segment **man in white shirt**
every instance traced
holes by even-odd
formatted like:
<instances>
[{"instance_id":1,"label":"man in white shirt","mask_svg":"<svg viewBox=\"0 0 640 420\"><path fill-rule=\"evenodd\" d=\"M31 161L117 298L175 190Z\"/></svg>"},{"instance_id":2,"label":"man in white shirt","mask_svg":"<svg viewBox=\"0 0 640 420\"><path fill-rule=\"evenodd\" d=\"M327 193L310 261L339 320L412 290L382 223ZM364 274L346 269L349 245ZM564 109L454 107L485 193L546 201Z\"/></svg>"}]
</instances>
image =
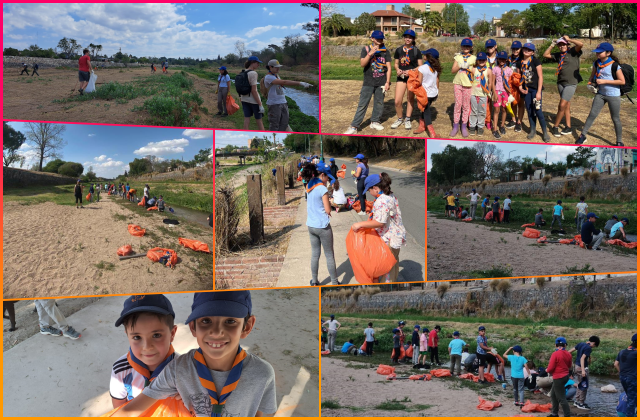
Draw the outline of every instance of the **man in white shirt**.
<instances>
[{"instance_id":1,"label":"man in white shirt","mask_svg":"<svg viewBox=\"0 0 640 420\"><path fill-rule=\"evenodd\" d=\"M478 200L480 197L480 195L476 193L476 189L472 189L472 193L466 196L471 198L470 205L469 216L473 221L475 218L475 213L477 208Z\"/></svg>"},{"instance_id":2,"label":"man in white shirt","mask_svg":"<svg viewBox=\"0 0 640 420\"><path fill-rule=\"evenodd\" d=\"M504 223L509 223L509 219L510 215L512 201L511 199L511 195L509 194L503 203L504 215L504 220L503 218Z\"/></svg>"},{"instance_id":3,"label":"man in white shirt","mask_svg":"<svg viewBox=\"0 0 640 420\"><path fill-rule=\"evenodd\" d=\"M577 230L580 231L583 223L585 222L586 218L587 210L588 206L586 202L585 203L585 198L586 197L582 196L580 198L580 202L576 204L576 213L575 215Z\"/></svg>"},{"instance_id":4,"label":"man in white shirt","mask_svg":"<svg viewBox=\"0 0 640 420\"><path fill-rule=\"evenodd\" d=\"M332 314L329 321L325 321L324 325L328 325L328 347L329 351L333 352L338 329L341 327L341 324L335 320L335 316Z\"/></svg>"}]
</instances>

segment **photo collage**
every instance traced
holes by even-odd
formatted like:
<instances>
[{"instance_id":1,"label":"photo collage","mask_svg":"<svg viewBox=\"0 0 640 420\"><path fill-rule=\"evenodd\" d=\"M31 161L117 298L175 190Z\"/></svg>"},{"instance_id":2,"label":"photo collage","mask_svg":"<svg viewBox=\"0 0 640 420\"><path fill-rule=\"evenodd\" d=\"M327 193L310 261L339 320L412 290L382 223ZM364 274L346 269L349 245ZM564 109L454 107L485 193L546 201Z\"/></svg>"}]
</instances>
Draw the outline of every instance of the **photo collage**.
<instances>
[{"instance_id":1,"label":"photo collage","mask_svg":"<svg viewBox=\"0 0 640 420\"><path fill-rule=\"evenodd\" d=\"M2 183L3 417L34 417L626 417L637 417L637 210L638 206L637 3L586 3L239 3L3 3L3 178Z\"/></svg>"}]
</instances>

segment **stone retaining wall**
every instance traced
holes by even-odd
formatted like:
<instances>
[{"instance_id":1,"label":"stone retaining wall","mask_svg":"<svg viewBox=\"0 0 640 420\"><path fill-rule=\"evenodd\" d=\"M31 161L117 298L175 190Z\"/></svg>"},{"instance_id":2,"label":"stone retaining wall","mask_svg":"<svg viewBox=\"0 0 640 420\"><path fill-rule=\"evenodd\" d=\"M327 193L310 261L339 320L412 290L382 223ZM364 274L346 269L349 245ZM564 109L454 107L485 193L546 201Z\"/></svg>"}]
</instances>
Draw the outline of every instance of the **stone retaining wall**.
<instances>
[{"instance_id":1,"label":"stone retaining wall","mask_svg":"<svg viewBox=\"0 0 640 420\"><path fill-rule=\"evenodd\" d=\"M171 180L181 180L185 181L200 180L213 180L213 168L191 168L185 170L184 174L178 170L162 173L142 175L131 179L135 181L148 181Z\"/></svg>"},{"instance_id":2,"label":"stone retaining wall","mask_svg":"<svg viewBox=\"0 0 640 420\"><path fill-rule=\"evenodd\" d=\"M26 187L44 185L62 185L75 184L78 179L52 173L38 172L3 166L3 187L5 188Z\"/></svg>"},{"instance_id":3,"label":"stone retaining wall","mask_svg":"<svg viewBox=\"0 0 640 420\"><path fill-rule=\"evenodd\" d=\"M64 66L74 68L78 67L78 59L60 59L33 57L3 56L3 68L8 67L14 67L18 68L21 67L21 63L28 63L30 68L33 63L37 63L40 68L55 68ZM125 65L124 63L114 63L97 61L91 63L95 66L102 67L140 67L140 63L129 63Z\"/></svg>"}]
</instances>

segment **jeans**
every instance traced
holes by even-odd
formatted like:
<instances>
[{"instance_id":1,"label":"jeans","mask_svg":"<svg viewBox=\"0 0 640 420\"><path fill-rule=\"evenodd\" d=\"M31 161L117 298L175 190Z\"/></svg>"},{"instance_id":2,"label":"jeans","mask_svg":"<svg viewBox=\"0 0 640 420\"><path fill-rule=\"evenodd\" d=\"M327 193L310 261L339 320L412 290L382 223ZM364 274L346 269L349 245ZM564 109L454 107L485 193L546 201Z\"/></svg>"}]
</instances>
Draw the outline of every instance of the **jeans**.
<instances>
[{"instance_id":1,"label":"jeans","mask_svg":"<svg viewBox=\"0 0 640 420\"><path fill-rule=\"evenodd\" d=\"M353 127L359 127L364 119L368 106L372 96L374 97L374 104L371 118L371 122L380 122L383 111L384 103L384 94L382 88L384 87L362 86L359 99L357 110L351 125Z\"/></svg>"},{"instance_id":2,"label":"jeans","mask_svg":"<svg viewBox=\"0 0 640 420\"><path fill-rule=\"evenodd\" d=\"M624 376L620 375L620 380L627 397L626 417L636 417L635 411L637 404L637 377L633 376Z\"/></svg>"},{"instance_id":3,"label":"jeans","mask_svg":"<svg viewBox=\"0 0 640 420\"><path fill-rule=\"evenodd\" d=\"M510 211L512 210L504 210L504 223L509 223Z\"/></svg>"},{"instance_id":4,"label":"jeans","mask_svg":"<svg viewBox=\"0 0 640 420\"><path fill-rule=\"evenodd\" d=\"M568 381L569 377L568 375L564 377L557 379L553 379L553 382L551 392L552 409L551 412L553 414L558 415L560 406L562 406L564 417L571 417L570 408L566 398L565 390L565 386Z\"/></svg>"},{"instance_id":5,"label":"jeans","mask_svg":"<svg viewBox=\"0 0 640 420\"><path fill-rule=\"evenodd\" d=\"M367 341L366 344L366 349L365 351L368 356L372 356L374 342L372 340L371 342Z\"/></svg>"},{"instance_id":6,"label":"jeans","mask_svg":"<svg viewBox=\"0 0 640 420\"><path fill-rule=\"evenodd\" d=\"M412 345L413 349L412 360L413 364L415 365L419 363L420 354L419 353L419 349L420 349L419 345Z\"/></svg>"},{"instance_id":7,"label":"jeans","mask_svg":"<svg viewBox=\"0 0 640 420\"><path fill-rule=\"evenodd\" d=\"M604 106L605 102L609 105L609 109L612 121L615 129L617 142L622 142L622 126L620 116L621 97L617 96L605 96L598 93L594 98L589 116L588 116L582 131L582 134L587 135L590 128L595 121Z\"/></svg>"},{"instance_id":8,"label":"jeans","mask_svg":"<svg viewBox=\"0 0 640 420\"><path fill-rule=\"evenodd\" d=\"M67 320L55 304L55 299L46 299L44 300L36 300L34 301L37 311L39 319L39 324L41 328L49 326L54 326L63 332L68 329L68 325Z\"/></svg>"},{"instance_id":9,"label":"jeans","mask_svg":"<svg viewBox=\"0 0 640 420\"><path fill-rule=\"evenodd\" d=\"M327 262L327 266L331 279L331 284L338 284L334 254L333 239L333 233L330 224L326 227L321 229L319 228L308 227L309 235L311 243L312 252L311 259L311 264L312 278L314 283L318 283L318 277L319 261L321 253L321 246L324 250Z\"/></svg>"},{"instance_id":10,"label":"jeans","mask_svg":"<svg viewBox=\"0 0 640 420\"><path fill-rule=\"evenodd\" d=\"M455 370L455 375L460 375L461 373L461 363L462 355L452 354L450 356L450 372L453 376Z\"/></svg>"},{"instance_id":11,"label":"jeans","mask_svg":"<svg viewBox=\"0 0 640 420\"><path fill-rule=\"evenodd\" d=\"M423 117L425 126L433 125L432 124L431 111L431 107L436 100L437 100L438 96L436 96L432 98L428 98L428 102L423 112Z\"/></svg>"},{"instance_id":12,"label":"jeans","mask_svg":"<svg viewBox=\"0 0 640 420\"><path fill-rule=\"evenodd\" d=\"M361 208L361 212L365 212L366 208L366 192L364 189L365 177L360 177L362 178L358 179L357 186L357 191Z\"/></svg>"},{"instance_id":13,"label":"jeans","mask_svg":"<svg viewBox=\"0 0 640 420\"><path fill-rule=\"evenodd\" d=\"M561 216L559 215L553 215L553 220L552 220L550 228L553 228L554 223L557 221L560 228L562 228Z\"/></svg>"},{"instance_id":14,"label":"jeans","mask_svg":"<svg viewBox=\"0 0 640 420\"><path fill-rule=\"evenodd\" d=\"M475 215L477 208L477 203L473 204L470 204L470 207L469 218L470 216L473 221L475 219Z\"/></svg>"},{"instance_id":15,"label":"jeans","mask_svg":"<svg viewBox=\"0 0 640 420\"><path fill-rule=\"evenodd\" d=\"M335 343L337 332L337 330L329 330L328 333L328 347L329 351L333 352L334 350Z\"/></svg>"},{"instance_id":16,"label":"jeans","mask_svg":"<svg viewBox=\"0 0 640 420\"><path fill-rule=\"evenodd\" d=\"M590 246L595 249L596 248L598 248L604 238L604 234L605 233L601 232L597 235L594 235L592 241L588 244L585 245Z\"/></svg>"},{"instance_id":17,"label":"jeans","mask_svg":"<svg viewBox=\"0 0 640 420\"><path fill-rule=\"evenodd\" d=\"M577 217L577 221L576 226L579 232L581 229L581 227L584 222L586 218L586 214L584 213L578 213Z\"/></svg>"},{"instance_id":18,"label":"jeans","mask_svg":"<svg viewBox=\"0 0 640 420\"><path fill-rule=\"evenodd\" d=\"M511 377L512 381L514 397L514 401L516 402L520 402L524 403L525 402L524 397L524 378L517 378Z\"/></svg>"},{"instance_id":19,"label":"jeans","mask_svg":"<svg viewBox=\"0 0 640 420\"><path fill-rule=\"evenodd\" d=\"M525 104L525 108L527 111L528 118L532 132L535 132L536 126L536 118L540 123L543 134L546 134L547 130L545 119L542 110L542 95L540 102L540 109L536 109L536 108L533 102L537 93L537 90L529 87L527 93L524 98Z\"/></svg>"}]
</instances>

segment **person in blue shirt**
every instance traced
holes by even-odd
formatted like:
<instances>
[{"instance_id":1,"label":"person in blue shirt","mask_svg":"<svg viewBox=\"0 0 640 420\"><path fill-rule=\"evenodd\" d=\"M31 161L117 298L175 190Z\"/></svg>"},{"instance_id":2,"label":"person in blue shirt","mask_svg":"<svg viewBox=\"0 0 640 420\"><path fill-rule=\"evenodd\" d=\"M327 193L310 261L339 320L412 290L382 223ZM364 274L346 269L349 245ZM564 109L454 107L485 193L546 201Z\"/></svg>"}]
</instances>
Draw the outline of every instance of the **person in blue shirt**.
<instances>
[{"instance_id":1,"label":"person in blue shirt","mask_svg":"<svg viewBox=\"0 0 640 420\"><path fill-rule=\"evenodd\" d=\"M218 110L217 115L224 117L228 116L226 104L227 97L229 92L229 88L231 81L230 77L227 70L225 66L223 66L218 69L219 71L218 81L217 98L217 104Z\"/></svg>"},{"instance_id":2,"label":"person in blue shirt","mask_svg":"<svg viewBox=\"0 0 640 420\"><path fill-rule=\"evenodd\" d=\"M579 343L572 349L571 348L570 353L576 352L575 367L575 381L579 386L575 397L574 404L578 409L588 410L592 409L585 402L588 389L589 364L591 360L591 353L593 348L599 346L600 340L598 336L591 336L588 341ZM585 381L583 385L580 384Z\"/></svg>"},{"instance_id":3,"label":"person in blue shirt","mask_svg":"<svg viewBox=\"0 0 640 420\"><path fill-rule=\"evenodd\" d=\"M627 238L626 237L626 232L624 231L624 227L629 223L629 219L625 218L624 217L621 221L613 225L611 229L610 237L612 240L615 239L619 239L628 242Z\"/></svg>"},{"instance_id":4,"label":"person in blue shirt","mask_svg":"<svg viewBox=\"0 0 640 420\"><path fill-rule=\"evenodd\" d=\"M355 347L355 345L352 338L349 341L344 343L341 350L342 353L346 354L350 352L351 348Z\"/></svg>"},{"instance_id":5,"label":"person in blue shirt","mask_svg":"<svg viewBox=\"0 0 640 420\"><path fill-rule=\"evenodd\" d=\"M311 263L312 279L309 284L312 286L319 286L318 276L319 262L322 247L324 250L328 271L330 275L332 285L338 285L339 283L336 272L336 267L334 255L333 234L330 223L331 208L329 200L328 190L326 186L327 182L335 179L330 173L330 167L322 162L317 165L311 164L306 164L301 172L301 176L306 182L307 204L307 225L311 243Z\"/></svg>"},{"instance_id":6,"label":"person in blue shirt","mask_svg":"<svg viewBox=\"0 0 640 420\"><path fill-rule=\"evenodd\" d=\"M524 370L527 370L527 376L532 375L527 365L528 360L522 356L523 350L521 346L517 345L511 347L504 352L503 358L508 360L511 365L511 374L514 396L514 405L521 407L524 407L524 384L525 380L524 375ZM513 355L507 355L513 349Z\"/></svg>"},{"instance_id":7,"label":"person in blue shirt","mask_svg":"<svg viewBox=\"0 0 640 420\"><path fill-rule=\"evenodd\" d=\"M631 338L631 345L619 352L614 363L614 366L618 371L620 375L620 380L627 397L625 413L627 417L636 417L637 397L637 334L634 334Z\"/></svg>"},{"instance_id":8,"label":"person in blue shirt","mask_svg":"<svg viewBox=\"0 0 640 420\"><path fill-rule=\"evenodd\" d=\"M450 342L448 346L448 350L450 357L450 372L453 377L454 373L454 367L455 369L455 375L461 375L462 353L463 347L468 344L461 339L460 338L460 334L457 330L453 334L454 339Z\"/></svg>"},{"instance_id":9,"label":"person in blue shirt","mask_svg":"<svg viewBox=\"0 0 640 420\"><path fill-rule=\"evenodd\" d=\"M361 215L366 215L366 191L364 187L365 180L369 174L368 160L363 154L359 154L354 157L357 165L355 173L355 177L357 181L357 189L361 210L358 214Z\"/></svg>"},{"instance_id":10,"label":"person in blue shirt","mask_svg":"<svg viewBox=\"0 0 640 420\"><path fill-rule=\"evenodd\" d=\"M489 210L490 205L489 200L490 202L490 196L488 193L483 201L482 200L481 206L483 210L483 216L482 220L486 220L486 216Z\"/></svg>"},{"instance_id":11,"label":"person in blue shirt","mask_svg":"<svg viewBox=\"0 0 640 420\"><path fill-rule=\"evenodd\" d=\"M553 209L553 219L551 223L550 228L553 229L554 224L557 220L560 229L562 229L562 220L564 219L564 215L563 211L562 202L561 200L557 200L557 204Z\"/></svg>"}]
</instances>

